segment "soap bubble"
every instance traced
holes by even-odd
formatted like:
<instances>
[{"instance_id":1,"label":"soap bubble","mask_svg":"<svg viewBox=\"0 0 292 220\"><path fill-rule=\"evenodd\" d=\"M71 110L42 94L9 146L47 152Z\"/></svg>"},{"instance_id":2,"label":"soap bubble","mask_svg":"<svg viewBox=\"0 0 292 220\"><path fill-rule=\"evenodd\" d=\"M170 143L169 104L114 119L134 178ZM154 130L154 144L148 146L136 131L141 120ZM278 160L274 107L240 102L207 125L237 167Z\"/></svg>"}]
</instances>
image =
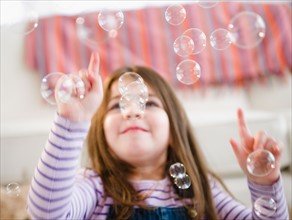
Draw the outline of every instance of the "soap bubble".
<instances>
[{"instance_id":1,"label":"soap bubble","mask_svg":"<svg viewBox=\"0 0 292 220\"><path fill-rule=\"evenodd\" d=\"M133 120L141 118L144 115L146 104L148 100L148 91L147 87L144 83L144 81L142 77L138 74L134 72L127 72L125 73L119 77L118 84L119 91L122 95L119 101L119 105L121 112L125 118Z\"/></svg>"},{"instance_id":2,"label":"soap bubble","mask_svg":"<svg viewBox=\"0 0 292 220\"><path fill-rule=\"evenodd\" d=\"M91 14L87 15L79 16L76 20L76 25L77 35L81 42L88 46L94 50L98 49L100 44L104 43L110 39L110 37L109 33L103 30L98 23L98 15L96 14Z\"/></svg>"},{"instance_id":3,"label":"soap bubble","mask_svg":"<svg viewBox=\"0 0 292 220\"><path fill-rule=\"evenodd\" d=\"M169 173L171 177L175 178L179 176L184 176L186 174L186 170L183 164L179 163L175 163L171 165L169 169Z\"/></svg>"},{"instance_id":4,"label":"soap bubble","mask_svg":"<svg viewBox=\"0 0 292 220\"><path fill-rule=\"evenodd\" d=\"M119 105L121 112L124 117L128 119L133 120L139 119L143 117L145 110L145 108L146 100L144 99L140 96L136 94L126 94L122 96L119 101Z\"/></svg>"},{"instance_id":5,"label":"soap bubble","mask_svg":"<svg viewBox=\"0 0 292 220\"><path fill-rule=\"evenodd\" d=\"M168 23L172 25L180 25L185 20L186 16L186 11L184 7L182 5L178 4L173 4L168 7L165 12L165 18Z\"/></svg>"},{"instance_id":6,"label":"soap bubble","mask_svg":"<svg viewBox=\"0 0 292 220\"><path fill-rule=\"evenodd\" d=\"M53 72L48 74L42 79L41 84L41 96L50 104L55 106L56 102L58 100L64 103L70 102L72 97L82 99L85 97L86 90L89 90L90 84L88 81L89 73L94 74L99 74L100 58L98 52L92 52L89 63L88 68L81 69L76 73L69 74L65 74L61 72ZM57 100L56 99L57 96Z\"/></svg>"},{"instance_id":7,"label":"soap bubble","mask_svg":"<svg viewBox=\"0 0 292 220\"><path fill-rule=\"evenodd\" d=\"M53 72L47 75L42 79L41 86L41 94L42 96L48 103L53 105L56 104L55 95L55 85L56 85L58 80L63 76L63 73L59 72Z\"/></svg>"},{"instance_id":8,"label":"soap bubble","mask_svg":"<svg viewBox=\"0 0 292 220\"><path fill-rule=\"evenodd\" d=\"M277 209L277 205L274 199L266 196L261 196L263 197L260 197L255 201L254 206L255 213L260 217L270 217L275 213Z\"/></svg>"},{"instance_id":9,"label":"soap bubble","mask_svg":"<svg viewBox=\"0 0 292 220\"><path fill-rule=\"evenodd\" d=\"M114 38L117 34L117 30L123 25L124 21L124 16L123 12L119 10L114 10L104 9L100 11L98 15L98 23L102 29L103 28L105 31L109 32L110 37Z\"/></svg>"},{"instance_id":10,"label":"soap bubble","mask_svg":"<svg viewBox=\"0 0 292 220\"><path fill-rule=\"evenodd\" d=\"M180 35L174 42L173 47L176 54L183 57L192 54L194 50L194 44L193 40L189 37L184 35Z\"/></svg>"},{"instance_id":11,"label":"soap bubble","mask_svg":"<svg viewBox=\"0 0 292 220\"><path fill-rule=\"evenodd\" d=\"M261 177L261 176L265 176L271 173L275 167L275 158L273 154L269 151L264 149L259 149L255 151L248 155L247 160L247 169L250 174Z\"/></svg>"},{"instance_id":12,"label":"soap bubble","mask_svg":"<svg viewBox=\"0 0 292 220\"><path fill-rule=\"evenodd\" d=\"M210 43L213 48L217 50L223 50L228 48L231 44L232 43L231 36L230 32L227 30L222 28L218 28L213 31L210 36Z\"/></svg>"},{"instance_id":13,"label":"soap bubble","mask_svg":"<svg viewBox=\"0 0 292 220\"><path fill-rule=\"evenodd\" d=\"M138 74L134 72L125 72L124 74L119 77L118 84L119 91L121 94L125 94L127 92L128 88L127 88L130 83L136 82L142 84L144 84L144 81L142 77Z\"/></svg>"},{"instance_id":14,"label":"soap bubble","mask_svg":"<svg viewBox=\"0 0 292 220\"><path fill-rule=\"evenodd\" d=\"M261 16L253 12L249 11L243 11L234 16L231 20L228 26L228 28L231 34L231 39L233 44L234 44L240 48L245 49L247 49L255 47L262 41L265 36L266 28L265 22Z\"/></svg>"},{"instance_id":15,"label":"soap bubble","mask_svg":"<svg viewBox=\"0 0 292 220\"><path fill-rule=\"evenodd\" d=\"M191 185L191 181L188 175L186 173L185 175L179 176L176 177L174 181L174 182L178 188L182 189L186 189L190 187Z\"/></svg>"},{"instance_id":16,"label":"soap bubble","mask_svg":"<svg viewBox=\"0 0 292 220\"><path fill-rule=\"evenodd\" d=\"M85 85L81 78L77 75L73 74L68 74L70 75L64 75L64 76L60 78L60 84L58 88L57 86L57 96L61 102L66 103L70 100L72 96L76 96L81 99L83 99L85 95Z\"/></svg>"},{"instance_id":17,"label":"soap bubble","mask_svg":"<svg viewBox=\"0 0 292 220\"><path fill-rule=\"evenodd\" d=\"M85 94L85 85L80 76L79 76L75 74L69 74L67 75L60 72L52 72L44 77L42 80L41 85L41 94L42 96L49 104L54 105L56 104L56 96L60 101L64 103L68 102L71 98L72 96L76 96L80 98L81 99L83 99Z\"/></svg>"},{"instance_id":18,"label":"soap bubble","mask_svg":"<svg viewBox=\"0 0 292 220\"><path fill-rule=\"evenodd\" d=\"M135 81L130 83L129 83L126 88L126 90L127 90L125 94L130 95L137 95L142 98L141 99L145 100L145 104L148 99L148 90L147 86L143 83L140 83L140 81Z\"/></svg>"},{"instance_id":19,"label":"soap bubble","mask_svg":"<svg viewBox=\"0 0 292 220\"><path fill-rule=\"evenodd\" d=\"M197 28L192 28L188 29L181 35L186 36L192 39L194 47L192 53L193 54L197 54L201 52L205 49L206 45L206 37L205 33L201 30Z\"/></svg>"},{"instance_id":20,"label":"soap bubble","mask_svg":"<svg viewBox=\"0 0 292 220\"><path fill-rule=\"evenodd\" d=\"M184 84L188 85L192 84L196 82L200 79L201 75L201 69L199 64L193 60L189 59L187 59L182 61L177 65L176 70L176 76L179 81Z\"/></svg>"},{"instance_id":21,"label":"soap bubble","mask_svg":"<svg viewBox=\"0 0 292 220\"><path fill-rule=\"evenodd\" d=\"M8 196L13 197L18 197L21 193L21 188L19 184L15 182L13 182L6 185L6 192Z\"/></svg>"}]
</instances>

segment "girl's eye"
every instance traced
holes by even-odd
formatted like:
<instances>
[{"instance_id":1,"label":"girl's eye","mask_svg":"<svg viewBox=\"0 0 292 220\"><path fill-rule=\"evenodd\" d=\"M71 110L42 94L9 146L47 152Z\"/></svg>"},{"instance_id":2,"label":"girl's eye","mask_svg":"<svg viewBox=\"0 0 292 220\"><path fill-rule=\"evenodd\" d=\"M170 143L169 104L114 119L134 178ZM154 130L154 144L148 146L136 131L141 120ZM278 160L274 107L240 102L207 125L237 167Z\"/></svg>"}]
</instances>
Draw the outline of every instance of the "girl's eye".
<instances>
[{"instance_id":1,"label":"girl's eye","mask_svg":"<svg viewBox=\"0 0 292 220\"><path fill-rule=\"evenodd\" d=\"M109 110L112 110L119 109L119 103L114 103L116 104L113 104L109 106Z\"/></svg>"},{"instance_id":2,"label":"girl's eye","mask_svg":"<svg viewBox=\"0 0 292 220\"><path fill-rule=\"evenodd\" d=\"M146 104L146 107L158 107L158 104L152 101L148 101Z\"/></svg>"}]
</instances>

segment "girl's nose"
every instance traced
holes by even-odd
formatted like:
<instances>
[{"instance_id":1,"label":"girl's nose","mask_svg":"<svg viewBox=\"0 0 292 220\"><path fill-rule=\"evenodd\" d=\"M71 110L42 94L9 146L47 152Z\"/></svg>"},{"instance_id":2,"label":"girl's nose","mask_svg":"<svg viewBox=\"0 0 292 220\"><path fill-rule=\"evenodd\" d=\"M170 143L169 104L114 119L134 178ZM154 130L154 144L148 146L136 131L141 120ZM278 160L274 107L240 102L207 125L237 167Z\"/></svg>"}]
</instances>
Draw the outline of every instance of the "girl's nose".
<instances>
[{"instance_id":1,"label":"girl's nose","mask_svg":"<svg viewBox=\"0 0 292 220\"><path fill-rule=\"evenodd\" d=\"M144 111L137 106L136 104L131 104L133 105L127 106L127 108L123 111L125 112L122 112L124 119L129 120L135 120L143 118L144 114Z\"/></svg>"},{"instance_id":2,"label":"girl's nose","mask_svg":"<svg viewBox=\"0 0 292 220\"><path fill-rule=\"evenodd\" d=\"M129 120L137 120L143 118L143 115L141 114L130 114L126 116L126 119Z\"/></svg>"}]
</instances>

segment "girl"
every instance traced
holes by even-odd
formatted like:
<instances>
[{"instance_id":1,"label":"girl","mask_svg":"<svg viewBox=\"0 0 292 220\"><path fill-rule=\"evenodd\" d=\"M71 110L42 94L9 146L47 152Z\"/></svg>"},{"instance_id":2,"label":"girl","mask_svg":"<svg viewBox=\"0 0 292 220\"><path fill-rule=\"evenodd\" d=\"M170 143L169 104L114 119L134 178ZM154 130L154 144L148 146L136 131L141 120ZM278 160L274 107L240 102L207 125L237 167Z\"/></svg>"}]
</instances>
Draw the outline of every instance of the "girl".
<instances>
[{"instance_id":1,"label":"girl","mask_svg":"<svg viewBox=\"0 0 292 220\"><path fill-rule=\"evenodd\" d=\"M80 100L75 98L69 103L58 102L58 110L46 145L35 172L28 198L28 210L31 216L36 219L180 219L268 219L264 216L257 216L254 210L248 209L231 197L217 177L208 168L193 135L191 127L186 114L172 89L160 75L150 68L135 66L120 69L110 75L103 88L100 76L90 72L88 76L88 90L84 99ZM238 109L238 121L241 144L231 138L230 142L239 163L247 177L253 203L259 196L267 196L273 198L277 204L277 209L275 213L270 219L288 219L287 207L281 183L280 166L280 158L283 150L275 141L264 132L260 132L254 137L250 134L244 120L243 112ZM122 116L119 107L120 94L117 81L124 72L136 72L142 77L149 90L149 97L144 115L134 111ZM272 173L265 177L254 177L247 172L246 165L246 159L248 154L259 148L268 148L276 157L276 166ZM174 183L168 172L170 166L178 162L183 164L191 180L191 185L189 189L179 189ZM81 149L86 136L90 163L90 168L83 169L76 174Z\"/></svg>"}]
</instances>

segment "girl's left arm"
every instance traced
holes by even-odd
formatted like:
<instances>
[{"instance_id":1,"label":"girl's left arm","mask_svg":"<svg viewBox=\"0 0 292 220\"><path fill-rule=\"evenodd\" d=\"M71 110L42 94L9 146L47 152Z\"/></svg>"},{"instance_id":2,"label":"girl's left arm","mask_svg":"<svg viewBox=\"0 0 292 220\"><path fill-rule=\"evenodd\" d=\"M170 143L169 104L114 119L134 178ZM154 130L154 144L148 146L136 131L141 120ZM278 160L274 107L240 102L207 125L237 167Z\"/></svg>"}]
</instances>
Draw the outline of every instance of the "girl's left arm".
<instances>
[{"instance_id":1,"label":"girl's left arm","mask_svg":"<svg viewBox=\"0 0 292 220\"><path fill-rule=\"evenodd\" d=\"M237 112L238 122L238 129L241 143L238 143L235 139L231 138L230 143L239 164L241 168L247 177L249 181L256 183L260 185L264 185L271 186L279 179L281 174L280 169L280 164L281 158L283 151L283 146L279 143L272 137L268 135L265 131L261 131L257 132L257 134L253 136L249 130L246 123L243 112L240 108ZM271 172L266 175L257 176L253 175L248 171L247 166L247 157L252 153L260 149L264 149L272 153L275 159L274 167ZM255 163L262 158L260 157L255 157ZM260 165L261 161L259 161Z\"/></svg>"},{"instance_id":2,"label":"girl's left arm","mask_svg":"<svg viewBox=\"0 0 292 220\"><path fill-rule=\"evenodd\" d=\"M211 187L214 200L214 204L220 219L228 219L232 220L241 219L256 219L258 220L263 219L270 220L279 219L288 220L289 218L288 210L283 188L282 183L281 176L273 185L269 186L265 186L256 184L252 182L248 181L248 186L250 190L252 202L252 207L250 208L243 205L243 204L236 200L221 187L218 184L215 180L211 180ZM275 200L276 210L273 206L269 207L265 207L267 215L260 214L259 212L256 212L255 205L255 201L259 198L263 198Z\"/></svg>"}]
</instances>

